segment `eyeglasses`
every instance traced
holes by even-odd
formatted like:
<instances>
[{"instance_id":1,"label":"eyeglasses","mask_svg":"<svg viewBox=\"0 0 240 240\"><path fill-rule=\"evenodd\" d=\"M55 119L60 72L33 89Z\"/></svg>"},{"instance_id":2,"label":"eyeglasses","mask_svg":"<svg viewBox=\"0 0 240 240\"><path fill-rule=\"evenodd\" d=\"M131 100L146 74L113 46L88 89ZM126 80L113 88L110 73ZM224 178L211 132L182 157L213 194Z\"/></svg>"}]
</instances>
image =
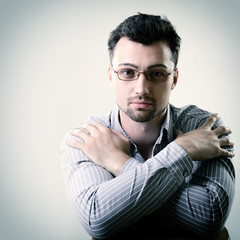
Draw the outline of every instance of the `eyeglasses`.
<instances>
[{"instance_id":1,"label":"eyeglasses","mask_svg":"<svg viewBox=\"0 0 240 240\"><path fill-rule=\"evenodd\" d=\"M172 74L176 69L176 67L172 72L168 73L166 71L160 70L152 70L141 72L140 72L137 70L129 68L124 68L126 69L121 69L117 71L116 72L113 68L114 71L117 75L119 79L119 80L126 81L133 81L138 79L140 75L140 74L144 74L147 79L148 80L154 82L163 82L167 80L168 76Z\"/></svg>"}]
</instances>

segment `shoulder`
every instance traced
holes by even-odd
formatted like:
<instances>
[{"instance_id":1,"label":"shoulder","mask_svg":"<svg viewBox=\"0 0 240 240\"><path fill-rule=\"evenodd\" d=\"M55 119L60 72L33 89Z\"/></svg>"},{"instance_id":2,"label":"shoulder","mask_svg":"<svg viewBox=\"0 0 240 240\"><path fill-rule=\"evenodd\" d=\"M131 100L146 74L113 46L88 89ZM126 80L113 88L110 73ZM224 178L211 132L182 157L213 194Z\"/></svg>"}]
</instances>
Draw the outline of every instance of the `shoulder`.
<instances>
[{"instance_id":1,"label":"shoulder","mask_svg":"<svg viewBox=\"0 0 240 240\"><path fill-rule=\"evenodd\" d=\"M66 140L70 139L73 140L78 140L82 141L78 138L79 137L73 136L68 132L65 134L60 146L60 153L65 153L65 156L67 153L70 157L70 155L78 156L79 159L87 159L86 155L84 153L77 149L70 147L66 144ZM111 126L111 118L112 110L109 114L101 116L93 116L88 119L87 120L72 128L73 129L81 129L82 127L82 125L97 122L99 122L105 126L110 128Z\"/></svg>"},{"instance_id":2,"label":"shoulder","mask_svg":"<svg viewBox=\"0 0 240 240\"><path fill-rule=\"evenodd\" d=\"M105 115L97 116L93 116L83 123L86 124L91 123L98 122L109 128L114 128L114 124L115 126L117 122L118 124L118 116L119 110L117 106L115 106L110 112Z\"/></svg>"},{"instance_id":3,"label":"shoulder","mask_svg":"<svg viewBox=\"0 0 240 240\"><path fill-rule=\"evenodd\" d=\"M189 105L179 108L176 107L172 105L170 105L171 113L173 121L174 128L184 130L184 132L187 132L195 129L202 125L206 120L212 113L206 110L200 108L194 105ZM220 117L216 122L214 126L214 128L219 126L224 125L222 120Z\"/></svg>"},{"instance_id":4,"label":"shoulder","mask_svg":"<svg viewBox=\"0 0 240 240\"><path fill-rule=\"evenodd\" d=\"M110 116L108 115L104 116L105 115L100 116L93 116L83 123L86 124L91 123L98 122L107 127L110 127L111 125Z\"/></svg>"},{"instance_id":5,"label":"shoulder","mask_svg":"<svg viewBox=\"0 0 240 240\"><path fill-rule=\"evenodd\" d=\"M172 115L173 116L178 119L181 118L199 118L201 119L207 117L212 114L208 111L204 110L200 108L195 105L189 105L179 108L176 107L170 104L170 108Z\"/></svg>"}]
</instances>

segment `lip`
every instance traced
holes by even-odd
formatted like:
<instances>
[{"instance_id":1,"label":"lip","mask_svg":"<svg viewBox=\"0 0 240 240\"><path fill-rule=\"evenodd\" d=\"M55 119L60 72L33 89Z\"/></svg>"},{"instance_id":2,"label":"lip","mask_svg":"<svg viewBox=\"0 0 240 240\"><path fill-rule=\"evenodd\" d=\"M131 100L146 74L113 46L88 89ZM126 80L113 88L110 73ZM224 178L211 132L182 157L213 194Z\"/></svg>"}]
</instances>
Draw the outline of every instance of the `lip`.
<instances>
[{"instance_id":1,"label":"lip","mask_svg":"<svg viewBox=\"0 0 240 240\"><path fill-rule=\"evenodd\" d=\"M153 104L153 103L141 101L136 101L129 103L137 108L147 108L152 106Z\"/></svg>"}]
</instances>

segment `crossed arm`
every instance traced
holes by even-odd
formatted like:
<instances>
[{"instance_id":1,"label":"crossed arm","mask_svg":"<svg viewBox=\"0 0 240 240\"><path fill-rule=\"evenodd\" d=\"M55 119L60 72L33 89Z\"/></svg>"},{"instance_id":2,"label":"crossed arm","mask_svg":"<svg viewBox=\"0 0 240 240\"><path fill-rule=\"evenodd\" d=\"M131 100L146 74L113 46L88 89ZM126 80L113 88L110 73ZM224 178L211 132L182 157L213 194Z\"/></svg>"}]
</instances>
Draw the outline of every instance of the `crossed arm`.
<instances>
[{"instance_id":1,"label":"crossed arm","mask_svg":"<svg viewBox=\"0 0 240 240\"><path fill-rule=\"evenodd\" d=\"M103 167L116 176L120 173L124 165L130 157L129 153L130 147L130 142L122 133L111 130L100 123L96 122L97 123L85 125L82 129L73 129L69 133L82 139L84 141L72 140L67 140L68 145L81 150L95 163ZM182 135L181 131L176 132L177 138L175 141L177 143L186 150L192 160L201 161L208 160L219 156L232 157L235 155L221 147L225 146L233 146L233 143L227 138L220 138L218 137L224 134L230 134L231 130L223 126L219 127L215 130L211 130L217 119L217 115L213 114L200 128Z\"/></svg>"},{"instance_id":2,"label":"crossed arm","mask_svg":"<svg viewBox=\"0 0 240 240\"><path fill-rule=\"evenodd\" d=\"M233 193L232 179L226 167L223 159L219 158L217 163L212 160L213 167L217 166L222 173L229 178L219 182L221 178L212 181L212 175L206 172L201 183L198 178L193 179L186 184L185 179L193 170L193 160L199 160L203 161L221 156L232 157L232 153L227 151L221 147L234 145L226 138L218 138L224 134L229 134L230 130L224 127L219 127L214 130L211 129L217 117L213 114L202 127L186 134L179 134L178 138L155 156L144 163L140 163L129 155L129 140L119 133L111 130L98 123L85 126L83 130L72 130L71 134L79 137L85 141L73 140L67 141L68 145L75 148L74 152L65 151L65 157L78 158L82 161L67 166L68 186L72 203L83 225L90 235L99 238L106 237L143 217L163 207L169 216L173 216L182 219L181 223L186 228L194 227L204 234L215 234L222 226L227 213L225 209L230 209L231 200L224 206ZM179 212L178 205L185 206L188 222ZM200 192L202 200L194 201L194 195ZM204 170L200 161L200 167L195 174L202 174ZM231 188L225 187L227 181ZM214 224L217 216L218 223ZM206 207L211 209L206 212ZM213 232L212 226L216 227ZM82 152L77 150L81 148ZM114 179L113 175L118 177Z\"/></svg>"}]
</instances>

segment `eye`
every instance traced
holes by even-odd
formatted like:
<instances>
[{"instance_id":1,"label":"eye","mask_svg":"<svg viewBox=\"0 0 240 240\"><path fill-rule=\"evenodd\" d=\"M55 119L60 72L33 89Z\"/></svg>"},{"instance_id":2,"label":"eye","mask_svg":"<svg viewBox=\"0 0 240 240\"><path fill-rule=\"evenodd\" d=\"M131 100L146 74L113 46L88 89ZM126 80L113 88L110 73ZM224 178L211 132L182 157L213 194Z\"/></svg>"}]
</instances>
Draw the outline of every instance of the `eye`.
<instances>
[{"instance_id":1,"label":"eye","mask_svg":"<svg viewBox=\"0 0 240 240\"><path fill-rule=\"evenodd\" d=\"M156 78L160 78L166 76L166 73L163 71L150 71L149 73L150 77Z\"/></svg>"},{"instance_id":2,"label":"eye","mask_svg":"<svg viewBox=\"0 0 240 240\"><path fill-rule=\"evenodd\" d=\"M129 81L135 80L137 75L137 72L135 70L131 69L122 69L118 71L118 76L120 80Z\"/></svg>"},{"instance_id":3,"label":"eye","mask_svg":"<svg viewBox=\"0 0 240 240\"><path fill-rule=\"evenodd\" d=\"M119 75L120 73L121 75L126 77L130 77L135 75L135 71L131 69L123 69L119 71Z\"/></svg>"},{"instance_id":4,"label":"eye","mask_svg":"<svg viewBox=\"0 0 240 240\"><path fill-rule=\"evenodd\" d=\"M160 82L165 81L167 78L168 74L164 71L157 70L153 70L149 72L148 71L148 76L151 81Z\"/></svg>"}]
</instances>

